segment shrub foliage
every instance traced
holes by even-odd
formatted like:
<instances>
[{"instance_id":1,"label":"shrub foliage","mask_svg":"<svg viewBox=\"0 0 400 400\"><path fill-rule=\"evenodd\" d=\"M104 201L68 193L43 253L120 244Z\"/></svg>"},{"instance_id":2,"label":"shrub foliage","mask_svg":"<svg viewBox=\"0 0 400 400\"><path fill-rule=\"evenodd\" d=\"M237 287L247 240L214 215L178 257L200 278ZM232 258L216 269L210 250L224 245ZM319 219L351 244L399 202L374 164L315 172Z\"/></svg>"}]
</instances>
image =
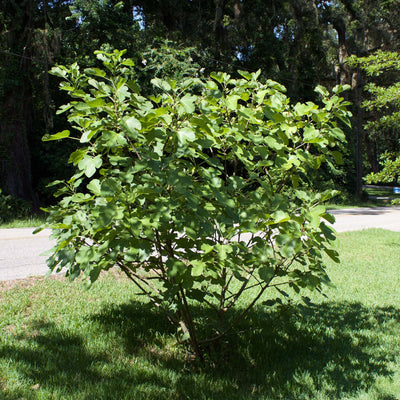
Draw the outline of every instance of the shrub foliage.
<instances>
[{"instance_id":1,"label":"shrub foliage","mask_svg":"<svg viewBox=\"0 0 400 400\"><path fill-rule=\"evenodd\" d=\"M239 72L239 80L224 73L212 73L209 79L188 79L181 81L153 79L154 94L147 98L141 96L139 84L133 77L133 61L123 58L124 51L96 52L104 67L80 70L78 65L54 67L52 73L63 78L60 89L68 91L73 100L58 111L67 113L72 128L44 138L48 140L72 139L80 141L80 147L71 154L69 161L75 168L75 174L66 182L57 181L60 200L57 206L50 209L49 222L57 242L47 263L52 271L64 269L72 280L81 274L93 283L102 271L118 266L151 302L165 312L200 360L206 344L223 338L261 297L267 289L289 286L297 292L304 288L319 290L328 280L322 260L323 252L337 261L337 253L329 246L335 232L325 221L334 221L321 203L333 196L334 192L314 193L304 183L308 171L318 169L322 163L341 159L336 147L345 138L335 119L348 123L346 104L338 95L344 88L338 86L332 96L322 87L317 87L323 107L310 103L291 105L283 87L275 81L259 82L257 73ZM206 304L214 315L205 323L194 313L196 301ZM239 312L231 313L241 295L252 294Z\"/></svg>"},{"instance_id":2,"label":"shrub foliage","mask_svg":"<svg viewBox=\"0 0 400 400\"><path fill-rule=\"evenodd\" d=\"M31 209L30 204L26 201L22 199L17 198L11 195L3 193L3 192L0 188L0 223L6 223L16 219L23 219L28 217L31 213Z\"/></svg>"}]
</instances>

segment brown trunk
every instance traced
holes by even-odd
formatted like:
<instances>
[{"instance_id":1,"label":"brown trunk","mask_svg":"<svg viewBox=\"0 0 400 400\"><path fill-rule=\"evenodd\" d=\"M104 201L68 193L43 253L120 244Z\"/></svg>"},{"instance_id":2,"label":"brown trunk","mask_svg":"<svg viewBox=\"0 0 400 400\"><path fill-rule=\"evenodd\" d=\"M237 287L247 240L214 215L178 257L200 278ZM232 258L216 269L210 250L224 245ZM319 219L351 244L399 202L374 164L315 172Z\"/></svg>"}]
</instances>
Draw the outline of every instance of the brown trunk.
<instances>
[{"instance_id":1,"label":"brown trunk","mask_svg":"<svg viewBox=\"0 0 400 400\"><path fill-rule=\"evenodd\" d=\"M296 93L298 81L298 54L300 50L303 41L304 33L303 14L304 10L298 0L292 0L291 5L292 11L297 23L297 28L295 40L290 44L289 53L289 68L291 75L291 83L288 88L290 97Z\"/></svg>"},{"instance_id":2,"label":"brown trunk","mask_svg":"<svg viewBox=\"0 0 400 400\"><path fill-rule=\"evenodd\" d=\"M338 55L337 78L337 83L342 85L350 83L350 73L349 68L346 64L345 61L349 54L348 52L346 40L346 22L340 17L338 17L333 20L333 25L338 35Z\"/></svg>"},{"instance_id":3,"label":"brown trunk","mask_svg":"<svg viewBox=\"0 0 400 400\"><path fill-rule=\"evenodd\" d=\"M215 11L214 24L213 28L215 40L215 55L218 59L221 54L222 49L225 38L225 31L223 23L225 0L215 0Z\"/></svg>"},{"instance_id":4,"label":"brown trunk","mask_svg":"<svg viewBox=\"0 0 400 400\"><path fill-rule=\"evenodd\" d=\"M0 122L0 145L3 150L1 160L1 187L11 194L15 196L32 202L34 199L32 187L30 155L27 138L27 119L30 118L28 110L24 109L29 101L19 100L19 94L15 93L9 93L8 98L2 109L2 118Z\"/></svg>"},{"instance_id":5,"label":"brown trunk","mask_svg":"<svg viewBox=\"0 0 400 400\"><path fill-rule=\"evenodd\" d=\"M364 140L366 152L369 164L370 164L372 172L377 173L379 170L379 165L377 151L376 145L376 141L375 140L370 138L370 136L366 133L364 136Z\"/></svg>"},{"instance_id":6,"label":"brown trunk","mask_svg":"<svg viewBox=\"0 0 400 400\"><path fill-rule=\"evenodd\" d=\"M355 132L356 161L356 193L360 200L362 199L362 190L363 162L362 158L363 154L363 141L365 133L363 127L363 110L361 106L362 100L362 80L361 73L359 69L358 69L353 72L351 85L352 89L352 95L354 107L353 114L354 112L353 124Z\"/></svg>"},{"instance_id":7,"label":"brown trunk","mask_svg":"<svg viewBox=\"0 0 400 400\"><path fill-rule=\"evenodd\" d=\"M19 52L22 57L18 58L10 54L3 62L2 66L6 74L6 81L3 87L3 97L0 101L0 188L15 196L35 203L32 186L30 153L28 142L28 138L31 132L32 120L32 90L30 81L32 68L30 48L33 29L33 13L34 3L30 0L26 0L23 4L23 20L15 20L8 31L7 44L9 49L20 48ZM8 75L15 78L8 81Z\"/></svg>"},{"instance_id":8,"label":"brown trunk","mask_svg":"<svg viewBox=\"0 0 400 400\"><path fill-rule=\"evenodd\" d=\"M333 25L338 35L338 54L337 79L338 85L351 84L351 100L353 103L353 115L354 141L355 151L356 193L359 199L362 200L362 186L363 164L363 143L364 139L363 118L363 111L361 106L362 102L362 77L359 69L351 71L346 63L346 59L349 55L346 38L346 23L340 15L332 20Z\"/></svg>"}]
</instances>

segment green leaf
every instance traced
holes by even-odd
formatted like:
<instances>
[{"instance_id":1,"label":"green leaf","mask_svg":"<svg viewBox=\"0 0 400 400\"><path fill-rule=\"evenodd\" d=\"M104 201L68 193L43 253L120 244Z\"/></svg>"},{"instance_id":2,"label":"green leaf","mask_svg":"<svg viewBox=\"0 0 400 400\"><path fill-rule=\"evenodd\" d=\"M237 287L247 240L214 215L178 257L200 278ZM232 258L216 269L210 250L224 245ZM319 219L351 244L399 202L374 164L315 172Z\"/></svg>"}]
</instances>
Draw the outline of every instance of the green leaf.
<instances>
[{"instance_id":1,"label":"green leaf","mask_svg":"<svg viewBox=\"0 0 400 400\"><path fill-rule=\"evenodd\" d=\"M100 183L98 179L95 179L91 181L90 182L87 186L87 187L93 194L97 196L101 195L100 188Z\"/></svg>"},{"instance_id":2,"label":"green leaf","mask_svg":"<svg viewBox=\"0 0 400 400\"><path fill-rule=\"evenodd\" d=\"M124 60L122 63L121 61L121 65L132 67L136 65L135 64L133 60L131 59L128 59Z\"/></svg>"},{"instance_id":3,"label":"green leaf","mask_svg":"<svg viewBox=\"0 0 400 400\"><path fill-rule=\"evenodd\" d=\"M77 165L84 157L87 153L88 150L86 149L79 149L75 151L70 155L69 160L68 162L74 164L72 165Z\"/></svg>"},{"instance_id":4,"label":"green leaf","mask_svg":"<svg viewBox=\"0 0 400 400\"><path fill-rule=\"evenodd\" d=\"M333 224L335 223L336 219L334 215L327 213L323 213L325 214L321 214L322 219L323 218L330 223Z\"/></svg>"},{"instance_id":5,"label":"green leaf","mask_svg":"<svg viewBox=\"0 0 400 400\"><path fill-rule=\"evenodd\" d=\"M335 136L337 140L344 142L346 139L346 138L343 132L340 128L333 128L331 131Z\"/></svg>"},{"instance_id":6,"label":"green leaf","mask_svg":"<svg viewBox=\"0 0 400 400\"><path fill-rule=\"evenodd\" d=\"M336 251L332 249L324 248L324 252L336 263L340 263L339 253Z\"/></svg>"},{"instance_id":7,"label":"green leaf","mask_svg":"<svg viewBox=\"0 0 400 400\"><path fill-rule=\"evenodd\" d=\"M134 116L130 116L124 120L125 125L129 132L134 134L136 135L138 131L140 131L142 128L141 122L135 117Z\"/></svg>"},{"instance_id":8,"label":"green leaf","mask_svg":"<svg viewBox=\"0 0 400 400\"><path fill-rule=\"evenodd\" d=\"M83 171L84 171L85 175L89 178L93 176L98 168L100 168L102 164L102 160L100 155L95 156L97 157L93 157L86 155L78 162L78 168Z\"/></svg>"},{"instance_id":9,"label":"green leaf","mask_svg":"<svg viewBox=\"0 0 400 400\"><path fill-rule=\"evenodd\" d=\"M129 87L125 84L118 88L116 92L116 97L117 95L118 100L123 101L131 96L131 94L129 90Z\"/></svg>"},{"instance_id":10,"label":"green leaf","mask_svg":"<svg viewBox=\"0 0 400 400\"><path fill-rule=\"evenodd\" d=\"M312 208L311 209L311 214L313 215L320 216L324 214L325 214L326 208L326 207L322 205L318 205Z\"/></svg>"},{"instance_id":11,"label":"green leaf","mask_svg":"<svg viewBox=\"0 0 400 400\"><path fill-rule=\"evenodd\" d=\"M116 179L112 178L106 178L101 184L100 188L100 192L101 196L107 197L111 197L113 196L121 190L121 185Z\"/></svg>"},{"instance_id":12,"label":"green leaf","mask_svg":"<svg viewBox=\"0 0 400 400\"><path fill-rule=\"evenodd\" d=\"M70 136L70 131L68 130L64 130L62 131L52 135L44 135L42 139L44 141L49 141L58 140L66 138Z\"/></svg>"},{"instance_id":13,"label":"green leaf","mask_svg":"<svg viewBox=\"0 0 400 400\"><path fill-rule=\"evenodd\" d=\"M91 108L95 108L102 107L106 104L105 103L104 99L100 98L96 98L98 99L87 101L86 100L86 104L88 104Z\"/></svg>"},{"instance_id":14,"label":"green leaf","mask_svg":"<svg viewBox=\"0 0 400 400\"><path fill-rule=\"evenodd\" d=\"M313 104L309 104L297 103L294 108L295 111L298 116L302 116L306 115L312 110L314 105Z\"/></svg>"},{"instance_id":15,"label":"green leaf","mask_svg":"<svg viewBox=\"0 0 400 400\"><path fill-rule=\"evenodd\" d=\"M339 165L343 165L343 156L341 152L337 151L332 151L331 154L332 154L334 158L336 163Z\"/></svg>"},{"instance_id":16,"label":"green leaf","mask_svg":"<svg viewBox=\"0 0 400 400\"><path fill-rule=\"evenodd\" d=\"M238 70L238 73L244 78L249 81L252 79L252 74L250 72L242 70Z\"/></svg>"},{"instance_id":17,"label":"green leaf","mask_svg":"<svg viewBox=\"0 0 400 400\"><path fill-rule=\"evenodd\" d=\"M273 150L277 151L281 150L284 146L283 144L277 141L277 139L272 136L268 136L265 138L265 142L267 146Z\"/></svg>"},{"instance_id":18,"label":"green leaf","mask_svg":"<svg viewBox=\"0 0 400 400\"><path fill-rule=\"evenodd\" d=\"M335 229L330 226L327 225L323 222L320 223L320 228L323 233L327 239L328 240L334 240L336 239L335 234L336 233Z\"/></svg>"},{"instance_id":19,"label":"green leaf","mask_svg":"<svg viewBox=\"0 0 400 400\"><path fill-rule=\"evenodd\" d=\"M288 213L281 210L278 210L271 215L274 221L274 223L282 223L290 220L290 217Z\"/></svg>"},{"instance_id":20,"label":"green leaf","mask_svg":"<svg viewBox=\"0 0 400 400\"><path fill-rule=\"evenodd\" d=\"M96 229L104 229L108 226L111 225L123 217L123 211L114 204L112 203L107 203L107 204L96 207L93 212L93 216L95 217L95 222L92 226Z\"/></svg>"},{"instance_id":21,"label":"green leaf","mask_svg":"<svg viewBox=\"0 0 400 400\"><path fill-rule=\"evenodd\" d=\"M51 74L57 76L61 78L65 78L67 76L67 72L65 67L55 66L51 68L50 73Z\"/></svg>"},{"instance_id":22,"label":"green leaf","mask_svg":"<svg viewBox=\"0 0 400 400\"><path fill-rule=\"evenodd\" d=\"M282 97L282 95L274 94L270 97L270 99L271 107L278 110L281 110L283 106Z\"/></svg>"},{"instance_id":23,"label":"green leaf","mask_svg":"<svg viewBox=\"0 0 400 400\"><path fill-rule=\"evenodd\" d=\"M336 85L332 90L333 93L338 94L342 93L344 91L350 90L351 88L351 86L347 84L343 85Z\"/></svg>"},{"instance_id":24,"label":"green leaf","mask_svg":"<svg viewBox=\"0 0 400 400\"><path fill-rule=\"evenodd\" d=\"M316 143L323 142L324 140L324 138L320 136L320 131L311 126L308 126L304 128L304 142L307 143Z\"/></svg>"},{"instance_id":25,"label":"green leaf","mask_svg":"<svg viewBox=\"0 0 400 400\"><path fill-rule=\"evenodd\" d=\"M201 246L201 250L205 253L203 254L207 254L213 251L214 250L214 246L208 245L210 244L202 243Z\"/></svg>"},{"instance_id":26,"label":"green leaf","mask_svg":"<svg viewBox=\"0 0 400 400\"><path fill-rule=\"evenodd\" d=\"M212 72L210 75L210 77L219 83L223 83L225 79L224 80L225 76L229 76L228 75L222 72Z\"/></svg>"},{"instance_id":27,"label":"green leaf","mask_svg":"<svg viewBox=\"0 0 400 400\"><path fill-rule=\"evenodd\" d=\"M159 78L153 78L151 81L152 84L157 87L163 90L163 91L170 92L172 89L170 83L165 80L163 80Z\"/></svg>"},{"instance_id":28,"label":"green leaf","mask_svg":"<svg viewBox=\"0 0 400 400\"><path fill-rule=\"evenodd\" d=\"M202 275L205 267L206 265L203 261L199 260L192 260L191 263L193 267L192 266L191 272L192 276L193 276L197 277Z\"/></svg>"},{"instance_id":29,"label":"green leaf","mask_svg":"<svg viewBox=\"0 0 400 400\"><path fill-rule=\"evenodd\" d=\"M86 70L85 68L85 73L93 75L100 77L104 77L106 76L106 72L105 71L98 68L87 68Z\"/></svg>"},{"instance_id":30,"label":"green leaf","mask_svg":"<svg viewBox=\"0 0 400 400\"><path fill-rule=\"evenodd\" d=\"M182 98L180 99L180 103L183 107L185 111L187 114L191 114L194 113L195 109L195 101L197 100L197 96L187 94Z\"/></svg>"},{"instance_id":31,"label":"green leaf","mask_svg":"<svg viewBox=\"0 0 400 400\"><path fill-rule=\"evenodd\" d=\"M183 262L179 260L174 258L171 258L167 260L166 264L168 275L171 277L176 277L183 274L186 271L187 267Z\"/></svg>"},{"instance_id":32,"label":"green leaf","mask_svg":"<svg viewBox=\"0 0 400 400\"><path fill-rule=\"evenodd\" d=\"M192 129L188 128L184 128L182 129L181 129L177 132L178 142L180 146L182 146L186 145L187 142L193 142L196 138L195 132Z\"/></svg>"},{"instance_id":33,"label":"green leaf","mask_svg":"<svg viewBox=\"0 0 400 400\"><path fill-rule=\"evenodd\" d=\"M100 260L100 255L94 246L82 246L76 254L75 258L77 263L80 264L87 264L91 262L95 262Z\"/></svg>"},{"instance_id":34,"label":"green leaf","mask_svg":"<svg viewBox=\"0 0 400 400\"><path fill-rule=\"evenodd\" d=\"M240 96L236 95L229 95L231 96L227 96L226 100L226 104L228 109L233 111L237 109L237 104L239 99L240 101Z\"/></svg>"},{"instance_id":35,"label":"green leaf","mask_svg":"<svg viewBox=\"0 0 400 400\"><path fill-rule=\"evenodd\" d=\"M320 94L321 96L325 97L329 96L329 94L328 90L324 87L320 85L319 85L315 88L315 92Z\"/></svg>"},{"instance_id":36,"label":"green leaf","mask_svg":"<svg viewBox=\"0 0 400 400\"><path fill-rule=\"evenodd\" d=\"M275 274L275 270L273 267L269 266L264 266L260 268L258 272L259 273L259 277L265 282L270 282L272 278L273 278Z\"/></svg>"}]
</instances>

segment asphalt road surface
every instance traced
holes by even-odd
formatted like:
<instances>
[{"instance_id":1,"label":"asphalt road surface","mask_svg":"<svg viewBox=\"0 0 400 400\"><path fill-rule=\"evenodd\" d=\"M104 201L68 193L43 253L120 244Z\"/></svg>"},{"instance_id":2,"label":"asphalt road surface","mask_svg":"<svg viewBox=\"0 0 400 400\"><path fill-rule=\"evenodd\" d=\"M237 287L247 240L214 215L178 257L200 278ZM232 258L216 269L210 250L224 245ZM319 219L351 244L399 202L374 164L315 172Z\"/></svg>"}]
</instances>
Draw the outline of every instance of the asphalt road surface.
<instances>
[{"instance_id":1,"label":"asphalt road surface","mask_svg":"<svg viewBox=\"0 0 400 400\"><path fill-rule=\"evenodd\" d=\"M40 275L45 275L48 269L46 263L46 256L41 256L42 253L50 249L53 245L49 238L50 230L44 230L33 236L34 228L18 228L16 229L0 229L0 281L15 279L25 278L29 276Z\"/></svg>"},{"instance_id":2,"label":"asphalt road surface","mask_svg":"<svg viewBox=\"0 0 400 400\"><path fill-rule=\"evenodd\" d=\"M46 258L42 253L50 249L53 245L49 238L50 230L44 230L34 236L32 233L34 228L19 228L15 229L0 229L0 281L2 281L25 278L31 276L38 276L45 275L48 270L45 262ZM380 207L376 208L348 209L330 211L335 215L336 219L334 226L337 232L340 232L373 228L381 228L394 231L400 231L400 207Z\"/></svg>"}]
</instances>

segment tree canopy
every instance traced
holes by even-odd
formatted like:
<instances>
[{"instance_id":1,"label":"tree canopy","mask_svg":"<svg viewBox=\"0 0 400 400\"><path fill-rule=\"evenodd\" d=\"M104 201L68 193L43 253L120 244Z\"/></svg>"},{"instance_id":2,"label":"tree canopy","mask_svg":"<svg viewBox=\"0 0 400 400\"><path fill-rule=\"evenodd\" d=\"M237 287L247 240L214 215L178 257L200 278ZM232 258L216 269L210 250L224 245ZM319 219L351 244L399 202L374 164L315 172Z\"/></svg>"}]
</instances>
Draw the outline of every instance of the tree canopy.
<instances>
[{"instance_id":1,"label":"tree canopy","mask_svg":"<svg viewBox=\"0 0 400 400\"><path fill-rule=\"evenodd\" d=\"M377 147L376 151L380 156L379 162L383 168L380 170L376 169L366 177L367 182L372 183L399 183L400 171L399 143L400 111L400 54L396 52L388 52L378 51L371 55L366 57L354 57L349 59L349 63L358 66L366 73L370 80L365 86L368 97L363 101L363 106L367 113L369 118L365 125L365 129L370 137L375 141Z\"/></svg>"},{"instance_id":2,"label":"tree canopy","mask_svg":"<svg viewBox=\"0 0 400 400\"><path fill-rule=\"evenodd\" d=\"M332 180L333 184L346 190L354 188L356 174L359 190L362 176L371 171L377 171L380 153L398 149L365 126L371 111L365 112L361 106L369 95L361 89L369 80L361 67L344 62L350 56L367 57L378 50L395 51L399 44L399 0L311 0L264 1L260 0L120 0L89 1L85 0L10 0L0 0L0 6L0 66L0 106L2 117L0 124L0 186L3 191L28 200L38 205L52 201L46 184L56 177L66 173L65 166L70 148L63 150L51 143L41 143L42 133L62 130L66 122L63 115L56 115L56 108L65 102L65 93L59 93L54 78L47 73L55 64L69 64L76 61L85 66L97 62L93 52L98 49L111 51L115 48L125 48L137 66L136 72L144 91L152 89L150 81L154 76L176 78L205 76L216 69L235 75L238 69L254 72L261 69L261 79L273 79L286 86L289 97L296 101L316 101L315 87L320 84L332 89L336 84L349 84L352 88L347 97L353 104L353 129L346 129L348 145L344 166L339 170L328 169L312 179L315 184Z\"/></svg>"}]
</instances>

